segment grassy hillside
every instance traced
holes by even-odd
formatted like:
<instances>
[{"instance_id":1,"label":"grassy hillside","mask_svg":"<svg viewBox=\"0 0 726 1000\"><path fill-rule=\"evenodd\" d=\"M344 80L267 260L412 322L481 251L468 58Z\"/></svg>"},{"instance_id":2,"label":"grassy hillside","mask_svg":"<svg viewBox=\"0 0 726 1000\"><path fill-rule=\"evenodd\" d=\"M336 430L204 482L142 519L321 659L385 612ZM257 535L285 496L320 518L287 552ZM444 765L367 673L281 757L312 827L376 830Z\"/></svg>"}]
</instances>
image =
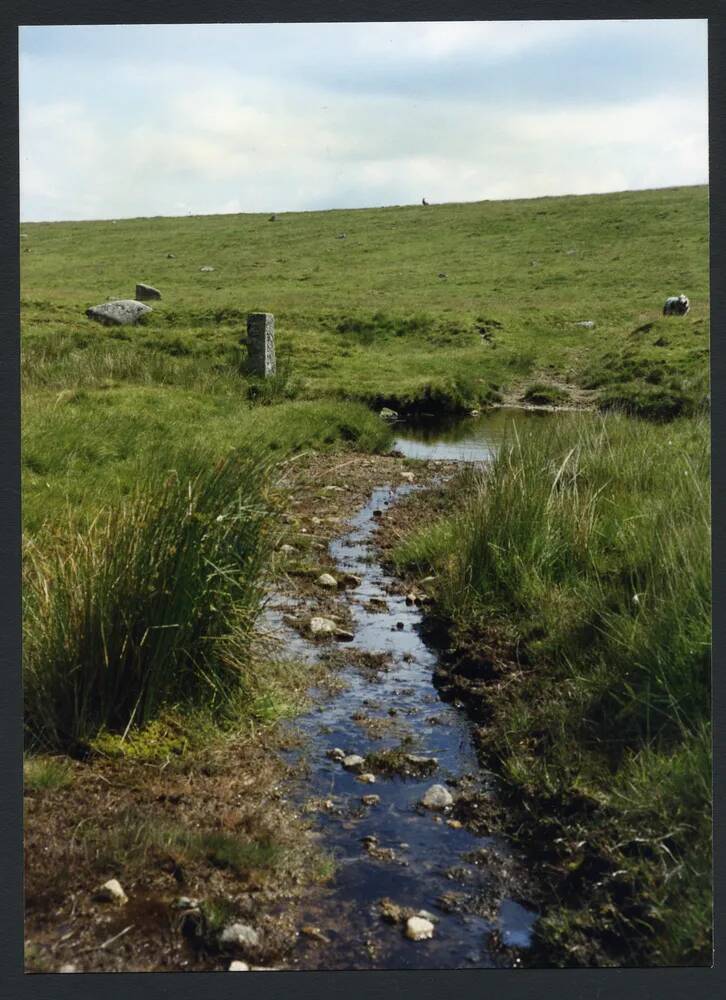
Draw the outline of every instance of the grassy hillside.
<instances>
[{"instance_id":1,"label":"grassy hillside","mask_svg":"<svg viewBox=\"0 0 726 1000\"><path fill-rule=\"evenodd\" d=\"M666 415L694 410L707 394L708 320L708 189L696 187L609 195L277 215L236 215L23 225L22 294L26 386L62 387L122 382L188 384L204 375L216 383L237 375L236 345L247 311L266 310L276 315L282 367L288 394L345 396L403 405L429 397L439 406L471 406L545 378L592 390L593 398ZM143 329L107 331L85 319L84 309L110 297L133 297L136 280L159 286L164 297ZM691 314L682 320L660 317L665 296L683 291L692 300ZM590 320L592 329L575 325Z\"/></svg>"},{"instance_id":2,"label":"grassy hillside","mask_svg":"<svg viewBox=\"0 0 726 1000\"><path fill-rule=\"evenodd\" d=\"M169 475L192 479L231 453L281 456L308 447L386 449L391 432L363 403L456 410L507 398L614 404L661 417L700 409L708 388L707 189L685 188L601 196L288 214L149 219L22 225L23 493L25 534L61 562L77 548L76 531L120 504L136 503L140 482L155 495ZM277 318L279 375L264 382L245 373L246 352L237 344L249 310L270 310ZM137 280L154 284L163 293L146 322L136 327L103 327L85 318L85 308L111 297L133 297ZM689 317L664 319L659 315L666 295L684 291L693 301Z\"/></svg>"},{"instance_id":3,"label":"grassy hillside","mask_svg":"<svg viewBox=\"0 0 726 1000\"><path fill-rule=\"evenodd\" d=\"M162 496L168 476L192 480L235 451L244 455L285 455L308 447L386 449L391 432L363 403L456 410L507 397L623 406L648 415L670 417L703 406L708 375L707 189L685 188L600 196L306 213L150 219L22 225L23 478L24 528L44 556L27 563L39 571L50 551L60 564L78 548L77 534L99 515L129 517L141 535L151 527L133 519L140 488L163 521ZM277 318L279 375L268 381L248 377L239 339L249 310L270 310ZM136 327L103 327L85 318L85 308L112 297L133 297L137 280L154 284L163 294L145 323ZM693 301L689 317L663 319L660 314L665 296L684 291Z\"/></svg>"},{"instance_id":4,"label":"grassy hillside","mask_svg":"<svg viewBox=\"0 0 726 1000\"><path fill-rule=\"evenodd\" d=\"M178 731L200 733L199 768L214 740L244 736L300 702L310 670L265 662L256 644L256 625L294 499L280 486L279 461L308 450L387 451L393 434L374 408L386 403L399 410L460 411L504 400L621 410L651 419L581 414L504 448L488 470L455 482L445 518L423 517L426 526L399 550L400 565L435 574L436 606L460 654L463 681L486 702L489 725L478 734L524 811L521 828L550 850L557 903L543 924L565 964L704 963L709 954L709 592L708 425L698 415L708 407L708 191L695 187L597 196L325 212L22 225L21 230L25 713L28 749L93 759L99 747L176 742ZM262 310L276 314L279 374L268 381L250 377L240 343L247 313ZM164 297L140 326L105 328L85 318L85 309L108 299L134 297L136 281L156 285ZM63 765L29 760L30 787L67 781ZM662 318L665 297L683 292L692 300L688 317ZM285 845L264 809L259 842ZM126 761L113 783L138 796ZM192 810L187 828L207 826Z\"/></svg>"}]
</instances>

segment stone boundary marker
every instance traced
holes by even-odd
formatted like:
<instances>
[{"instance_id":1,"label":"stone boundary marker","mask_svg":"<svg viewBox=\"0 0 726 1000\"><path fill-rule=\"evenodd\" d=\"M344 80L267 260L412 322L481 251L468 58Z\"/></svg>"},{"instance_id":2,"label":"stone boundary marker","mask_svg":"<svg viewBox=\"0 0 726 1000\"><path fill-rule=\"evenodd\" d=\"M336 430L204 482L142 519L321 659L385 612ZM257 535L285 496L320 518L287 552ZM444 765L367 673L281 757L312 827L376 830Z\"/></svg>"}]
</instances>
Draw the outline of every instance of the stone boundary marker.
<instances>
[{"instance_id":1,"label":"stone boundary marker","mask_svg":"<svg viewBox=\"0 0 726 1000\"><path fill-rule=\"evenodd\" d=\"M150 300L157 300L161 299L161 294L159 290L154 287L144 283L136 283L136 293L135 297L137 301Z\"/></svg>"},{"instance_id":2,"label":"stone boundary marker","mask_svg":"<svg viewBox=\"0 0 726 1000\"><path fill-rule=\"evenodd\" d=\"M269 313L252 313L247 316L247 336L242 338L240 343L246 345L248 350L249 373L265 377L275 376L276 372L275 341L274 326L274 315Z\"/></svg>"}]
</instances>

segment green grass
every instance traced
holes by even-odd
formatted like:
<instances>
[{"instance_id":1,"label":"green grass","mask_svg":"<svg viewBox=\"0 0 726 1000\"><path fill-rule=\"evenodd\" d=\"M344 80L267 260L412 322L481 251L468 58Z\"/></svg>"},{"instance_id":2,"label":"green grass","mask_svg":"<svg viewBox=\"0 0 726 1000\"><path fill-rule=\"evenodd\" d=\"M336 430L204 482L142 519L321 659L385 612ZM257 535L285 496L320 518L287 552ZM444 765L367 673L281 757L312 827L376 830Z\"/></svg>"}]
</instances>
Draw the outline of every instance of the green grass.
<instances>
[{"instance_id":1,"label":"green grass","mask_svg":"<svg viewBox=\"0 0 726 1000\"><path fill-rule=\"evenodd\" d=\"M58 757L40 756L29 756L24 759L23 770L24 787L26 791L52 791L68 787L73 781L72 767L66 759Z\"/></svg>"},{"instance_id":2,"label":"green grass","mask_svg":"<svg viewBox=\"0 0 726 1000\"><path fill-rule=\"evenodd\" d=\"M210 393L174 387L125 385L103 391L38 392L24 396L22 436L23 515L25 531L34 535L45 523L68 519L65 512L70 509L74 519L92 519L98 508L129 496L150 469L164 476L174 471L182 478L191 476L233 451L255 449L260 461L285 457L301 450L352 447L373 451L386 450L392 439L390 428L361 404L326 401L304 401L252 407L236 393Z\"/></svg>"},{"instance_id":3,"label":"green grass","mask_svg":"<svg viewBox=\"0 0 726 1000\"><path fill-rule=\"evenodd\" d=\"M26 542L24 587L25 705L29 740L44 747L63 748L91 738L102 726L116 731L147 723L166 704L221 704L237 690L243 677L252 631L261 602L263 572L274 542L274 527L265 490L265 466L258 452L249 449L189 478L164 470L151 474L125 503L100 512L91 525L80 530L73 524Z\"/></svg>"},{"instance_id":4,"label":"green grass","mask_svg":"<svg viewBox=\"0 0 726 1000\"><path fill-rule=\"evenodd\" d=\"M111 830L91 827L84 834L88 849L93 851L96 865L102 869L139 868L153 856L173 855L178 863L201 863L231 871L239 877L273 868L282 862L283 848L270 837L259 839L220 830L196 830L166 819L148 818L133 810L127 810L117 817Z\"/></svg>"},{"instance_id":5,"label":"green grass","mask_svg":"<svg viewBox=\"0 0 726 1000\"><path fill-rule=\"evenodd\" d=\"M710 630L711 626L709 428L705 419L678 420L663 426L614 415L607 418L579 415L512 435L486 470L460 481L456 514L415 534L397 550L398 564L423 574L434 571L439 613L449 620L462 649L509 648L519 682L500 686L490 705L489 742L511 786L541 802L579 796L596 805L595 820L583 822L580 833L618 863L641 903L639 942L646 933L648 961L663 965L710 961ZM639 839L649 848L651 860L622 851L622 843ZM580 913L581 929L594 926L592 914Z\"/></svg>"},{"instance_id":6,"label":"green grass","mask_svg":"<svg viewBox=\"0 0 726 1000\"><path fill-rule=\"evenodd\" d=\"M259 654L247 659L236 683L224 704L203 703L196 707L174 705L162 707L147 723L123 731L103 728L89 740L89 746L95 755L111 759L162 765L174 772L176 763L183 771L193 760L202 757L212 748L223 746L242 732L254 740L259 729L295 715L307 704L310 686L315 682L321 669L309 664L288 659L267 659ZM208 761L204 766L208 772L211 767Z\"/></svg>"},{"instance_id":7,"label":"green grass","mask_svg":"<svg viewBox=\"0 0 726 1000\"><path fill-rule=\"evenodd\" d=\"M707 373L708 327L708 193L704 186L595 196L283 214L272 224L264 214L23 225L28 236L21 259L25 389L91 387L110 381L206 387L240 384L238 340L248 311L265 310L275 313L280 354L287 358L288 392L307 398L346 397L367 401L469 407L488 400L497 389L547 374L581 385L595 371L610 371L613 359L632 352L636 361L664 358L672 376L684 380L683 395L699 406ZM161 289L163 297L144 326L116 330L100 327L85 318L84 309L111 296L132 296L136 280L147 280ZM666 295L683 290L693 303L687 318L661 318ZM622 384L635 389L642 379L628 372ZM592 330L574 325L584 319L596 322ZM198 272L206 261L217 269L212 274ZM633 334L652 322L651 333Z\"/></svg>"},{"instance_id":8,"label":"green grass","mask_svg":"<svg viewBox=\"0 0 726 1000\"><path fill-rule=\"evenodd\" d=\"M109 337L109 347L62 336L33 357L33 379L23 395L23 487L25 547L24 613L27 733L31 744L60 749L86 743L101 731L117 734L149 722L164 706L182 704L189 711L234 701L249 719L267 721L293 711L289 696L271 681L240 701L253 666L248 642L275 534L280 500L271 494L274 462L308 449L355 448L370 451L386 450L392 439L390 428L361 403L338 400L291 400L284 359L278 378L266 383L241 377L238 366L220 375L189 356L152 351L151 360L135 347ZM193 517L188 516L190 490L193 497Z\"/></svg>"}]
</instances>

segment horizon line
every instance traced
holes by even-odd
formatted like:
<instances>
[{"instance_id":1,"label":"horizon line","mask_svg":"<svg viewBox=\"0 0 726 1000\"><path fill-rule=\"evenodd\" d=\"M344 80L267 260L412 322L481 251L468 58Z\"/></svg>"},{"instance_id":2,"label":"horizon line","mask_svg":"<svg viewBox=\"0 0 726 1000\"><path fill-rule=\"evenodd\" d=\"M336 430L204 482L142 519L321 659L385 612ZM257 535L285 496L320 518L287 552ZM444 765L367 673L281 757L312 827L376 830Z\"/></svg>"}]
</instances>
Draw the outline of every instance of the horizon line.
<instances>
[{"instance_id":1,"label":"horizon line","mask_svg":"<svg viewBox=\"0 0 726 1000\"><path fill-rule=\"evenodd\" d=\"M255 211L221 212L174 214L139 215L84 219L19 219L19 225L49 225L75 223L90 223L128 221L145 221L155 219L194 219L222 217L272 215L279 216L290 215L319 214L334 212L376 211L405 208L424 207L429 208L496 203L551 200L565 198L607 197L618 194L641 193L676 190L680 188L688 188L709 187L709 179L703 182L687 184L676 184L654 187L618 189L604 192L590 192L476 199L469 201L430 202L425 206L418 202L352 207L343 207L339 206L321 209L304 209L294 210L262 209Z\"/></svg>"}]
</instances>

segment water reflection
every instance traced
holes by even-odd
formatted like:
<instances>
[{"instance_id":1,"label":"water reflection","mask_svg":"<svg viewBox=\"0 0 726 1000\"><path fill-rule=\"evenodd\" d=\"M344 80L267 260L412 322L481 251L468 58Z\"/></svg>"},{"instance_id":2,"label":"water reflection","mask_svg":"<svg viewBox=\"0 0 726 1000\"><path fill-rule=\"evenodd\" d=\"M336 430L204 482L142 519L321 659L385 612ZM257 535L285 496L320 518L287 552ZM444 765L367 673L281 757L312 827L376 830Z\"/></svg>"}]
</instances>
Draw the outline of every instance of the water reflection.
<instances>
[{"instance_id":1,"label":"water reflection","mask_svg":"<svg viewBox=\"0 0 726 1000\"><path fill-rule=\"evenodd\" d=\"M538 421L552 419L552 414L545 411L531 411L512 408L499 408L476 417L420 418L414 422L397 424L394 429L395 437L394 448L408 458L439 460L455 460L467 462L485 461L492 457L513 423L523 429Z\"/></svg>"}]
</instances>

